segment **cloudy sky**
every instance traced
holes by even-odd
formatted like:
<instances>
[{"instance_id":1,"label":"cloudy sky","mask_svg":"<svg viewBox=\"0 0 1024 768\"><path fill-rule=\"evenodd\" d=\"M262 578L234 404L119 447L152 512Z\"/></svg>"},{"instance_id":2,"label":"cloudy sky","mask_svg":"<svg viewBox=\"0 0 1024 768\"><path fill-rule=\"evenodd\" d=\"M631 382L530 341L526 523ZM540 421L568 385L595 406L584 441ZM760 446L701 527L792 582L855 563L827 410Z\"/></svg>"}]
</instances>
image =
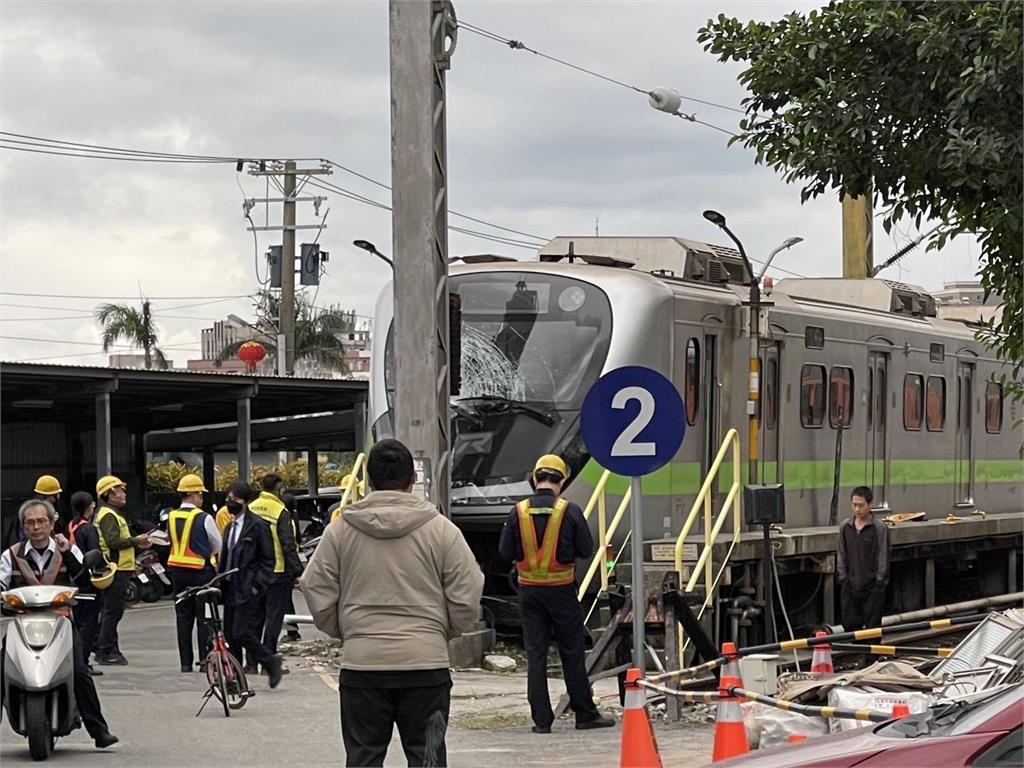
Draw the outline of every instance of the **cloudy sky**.
<instances>
[{"instance_id":1,"label":"cloudy sky","mask_svg":"<svg viewBox=\"0 0 1024 768\"><path fill-rule=\"evenodd\" d=\"M238 157L327 158L383 183L391 183L387 2L19 2L0 0L0 129L8 133L139 150ZM539 237L592 234L598 218L602 235L677 235L723 243L722 235L699 215L706 207L722 211L753 257L763 256L788 236L801 235L806 242L779 257L777 265L804 275L837 275L841 272L839 204L833 197L801 205L798 187L785 184L740 147L726 148L726 134L654 111L642 95L462 30L449 74L448 134L450 205L455 211ZM0 150L0 359L104 365L91 312L100 301L152 297L164 347L177 365L199 354L199 330L232 311L251 318L251 295L258 287L253 260L280 236L261 232L256 247L240 211L242 198L265 196L264 183L227 164L136 163ZM697 29L713 14L769 19L816 3L485 2L458 0L459 19L639 88L672 87L685 96L735 107L744 94L735 80L740 66L719 63L695 42ZM338 304L368 316L389 275L385 265L350 245L360 237L391 253L390 213L328 192L326 227L319 240L332 257L316 305ZM885 275L932 288L975 275L977 244L961 238L938 255L911 255ZM451 254L490 252L532 259L532 250L452 232ZM386 189L338 170L329 182L382 203L390 202ZM736 127L738 113L684 100L683 110L724 129ZM876 263L887 257L915 233L909 226L892 238L876 225ZM451 225L522 238L453 216ZM299 210L299 223L319 223L308 203ZM257 207L252 216L262 225L266 211Z\"/></svg>"}]
</instances>

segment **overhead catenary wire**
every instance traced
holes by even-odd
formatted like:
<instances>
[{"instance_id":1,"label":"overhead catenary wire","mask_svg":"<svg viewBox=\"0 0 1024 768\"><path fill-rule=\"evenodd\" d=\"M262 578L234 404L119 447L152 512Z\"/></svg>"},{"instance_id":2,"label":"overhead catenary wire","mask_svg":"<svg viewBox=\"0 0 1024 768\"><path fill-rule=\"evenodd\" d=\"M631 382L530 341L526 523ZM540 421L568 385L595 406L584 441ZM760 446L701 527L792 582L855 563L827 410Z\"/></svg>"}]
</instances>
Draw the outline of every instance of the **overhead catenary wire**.
<instances>
[{"instance_id":1,"label":"overhead catenary wire","mask_svg":"<svg viewBox=\"0 0 1024 768\"><path fill-rule=\"evenodd\" d=\"M504 37L481 27L466 22L460 19L457 25L466 31L507 46L513 50L523 50L555 63L628 90L650 96L653 89L643 88L543 52L529 46L519 40ZM742 109L680 94L681 98L701 104L742 114L747 114ZM696 115L687 115L677 112L676 116L734 136L733 132L707 122L696 119Z\"/></svg>"},{"instance_id":2,"label":"overhead catenary wire","mask_svg":"<svg viewBox=\"0 0 1024 768\"><path fill-rule=\"evenodd\" d=\"M128 300L138 300L138 295L101 296L96 294L65 294L7 291L0 291L0 296L21 296L37 298L53 298L84 299L101 301ZM198 300L212 300L208 303L217 303L231 299L252 298L255 294L249 293L247 294L219 295L195 296L191 298ZM168 300L181 300L187 298L187 291L181 295L171 296L151 296L146 298L151 301ZM197 303L190 306L198 306Z\"/></svg>"}]
</instances>

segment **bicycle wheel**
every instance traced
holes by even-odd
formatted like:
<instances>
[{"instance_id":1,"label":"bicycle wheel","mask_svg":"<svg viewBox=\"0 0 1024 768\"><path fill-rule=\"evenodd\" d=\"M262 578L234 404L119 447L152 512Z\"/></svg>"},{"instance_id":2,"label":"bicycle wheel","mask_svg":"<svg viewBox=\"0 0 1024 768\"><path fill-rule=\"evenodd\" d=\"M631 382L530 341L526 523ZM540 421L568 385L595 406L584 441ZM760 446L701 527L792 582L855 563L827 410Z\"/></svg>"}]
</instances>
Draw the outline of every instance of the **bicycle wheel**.
<instances>
[{"instance_id":1,"label":"bicycle wheel","mask_svg":"<svg viewBox=\"0 0 1024 768\"><path fill-rule=\"evenodd\" d=\"M214 696L221 702L226 717L230 717L230 710L227 690L226 675L223 657L219 654L213 651L208 658L206 673L209 684Z\"/></svg>"},{"instance_id":2,"label":"bicycle wheel","mask_svg":"<svg viewBox=\"0 0 1024 768\"><path fill-rule=\"evenodd\" d=\"M225 656L227 663L225 670L227 685L227 689L229 708L237 710L243 707L252 694L248 686L244 670L241 664L229 651Z\"/></svg>"}]
</instances>

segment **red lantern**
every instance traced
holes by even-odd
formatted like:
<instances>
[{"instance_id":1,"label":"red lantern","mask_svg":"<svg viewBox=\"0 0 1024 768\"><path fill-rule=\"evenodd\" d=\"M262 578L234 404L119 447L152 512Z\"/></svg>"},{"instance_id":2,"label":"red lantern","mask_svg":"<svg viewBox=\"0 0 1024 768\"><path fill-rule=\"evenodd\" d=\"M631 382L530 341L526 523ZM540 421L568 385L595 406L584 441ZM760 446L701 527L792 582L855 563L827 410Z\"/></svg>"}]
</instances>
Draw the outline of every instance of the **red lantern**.
<instances>
[{"instance_id":1,"label":"red lantern","mask_svg":"<svg viewBox=\"0 0 1024 768\"><path fill-rule=\"evenodd\" d=\"M240 346L238 353L239 359L246 363L248 372L255 373L257 364L266 357L266 350L264 346L258 342L252 341L247 341Z\"/></svg>"}]
</instances>

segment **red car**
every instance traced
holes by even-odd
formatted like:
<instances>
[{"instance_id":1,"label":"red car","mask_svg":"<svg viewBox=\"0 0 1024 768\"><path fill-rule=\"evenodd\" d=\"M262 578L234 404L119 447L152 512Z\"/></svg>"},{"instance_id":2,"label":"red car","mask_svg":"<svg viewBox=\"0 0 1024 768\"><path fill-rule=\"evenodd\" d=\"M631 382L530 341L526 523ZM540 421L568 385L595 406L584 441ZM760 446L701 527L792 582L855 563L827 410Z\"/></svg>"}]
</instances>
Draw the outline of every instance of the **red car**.
<instances>
[{"instance_id":1,"label":"red car","mask_svg":"<svg viewBox=\"0 0 1024 768\"><path fill-rule=\"evenodd\" d=\"M890 768L1004 768L1024 766L1024 685L1016 684L970 702L938 705L927 712L802 743L759 751L715 765L749 768L849 768L853 766L884 766Z\"/></svg>"}]
</instances>

